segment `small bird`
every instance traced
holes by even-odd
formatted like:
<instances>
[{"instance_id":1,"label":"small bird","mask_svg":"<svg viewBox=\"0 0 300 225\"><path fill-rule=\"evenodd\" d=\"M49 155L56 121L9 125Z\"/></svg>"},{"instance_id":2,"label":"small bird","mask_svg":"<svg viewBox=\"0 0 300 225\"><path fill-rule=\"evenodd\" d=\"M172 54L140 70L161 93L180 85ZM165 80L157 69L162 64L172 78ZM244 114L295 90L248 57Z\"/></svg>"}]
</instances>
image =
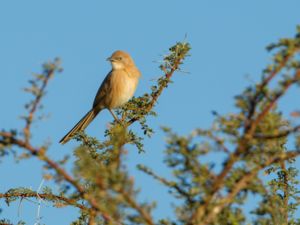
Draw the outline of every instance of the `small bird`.
<instances>
[{"instance_id":1,"label":"small bird","mask_svg":"<svg viewBox=\"0 0 300 225\"><path fill-rule=\"evenodd\" d=\"M94 99L93 105L91 110L60 140L61 145L67 142L73 137L75 133L79 131L83 131L92 121L98 114L98 113L104 109L108 109L116 121L118 119L113 112L112 109L117 108L121 106L130 100L134 94L140 78L141 74L130 55L123 51L117 49L107 60L111 62L112 69L107 75L101 85Z\"/></svg>"}]
</instances>

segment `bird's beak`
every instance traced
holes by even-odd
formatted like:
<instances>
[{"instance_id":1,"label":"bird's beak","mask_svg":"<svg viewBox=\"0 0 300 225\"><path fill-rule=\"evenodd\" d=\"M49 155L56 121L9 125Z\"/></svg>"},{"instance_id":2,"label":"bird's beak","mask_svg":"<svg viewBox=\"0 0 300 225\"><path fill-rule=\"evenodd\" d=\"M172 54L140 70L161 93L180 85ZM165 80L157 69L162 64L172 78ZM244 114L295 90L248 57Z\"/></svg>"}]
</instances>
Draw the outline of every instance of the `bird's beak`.
<instances>
[{"instance_id":1,"label":"bird's beak","mask_svg":"<svg viewBox=\"0 0 300 225\"><path fill-rule=\"evenodd\" d=\"M111 57L109 57L105 60L112 62L116 61Z\"/></svg>"}]
</instances>

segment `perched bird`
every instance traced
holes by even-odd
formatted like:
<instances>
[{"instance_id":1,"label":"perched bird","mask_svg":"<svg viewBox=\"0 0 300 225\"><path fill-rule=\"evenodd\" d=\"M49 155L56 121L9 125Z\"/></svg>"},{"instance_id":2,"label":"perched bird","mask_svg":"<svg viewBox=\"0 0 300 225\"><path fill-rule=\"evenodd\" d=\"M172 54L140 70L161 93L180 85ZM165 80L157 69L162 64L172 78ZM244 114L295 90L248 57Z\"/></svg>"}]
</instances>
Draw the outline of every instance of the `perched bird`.
<instances>
[{"instance_id":1,"label":"perched bird","mask_svg":"<svg viewBox=\"0 0 300 225\"><path fill-rule=\"evenodd\" d=\"M92 108L59 142L64 145L67 142L73 137L76 132L84 130L98 114L102 109L108 109L115 119L118 120L111 109L117 108L121 106L131 99L136 89L141 73L135 65L133 60L129 54L123 51L118 50L113 53L107 60L111 62L112 69L105 78L100 87L95 97Z\"/></svg>"}]
</instances>

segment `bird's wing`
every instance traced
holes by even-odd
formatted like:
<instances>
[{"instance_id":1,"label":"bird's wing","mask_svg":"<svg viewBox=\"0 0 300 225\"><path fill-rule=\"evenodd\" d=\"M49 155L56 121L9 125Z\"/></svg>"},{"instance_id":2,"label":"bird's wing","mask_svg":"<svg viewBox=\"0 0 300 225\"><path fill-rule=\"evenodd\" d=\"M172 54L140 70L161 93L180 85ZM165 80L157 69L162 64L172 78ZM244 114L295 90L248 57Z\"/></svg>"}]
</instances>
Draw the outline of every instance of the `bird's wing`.
<instances>
[{"instance_id":1,"label":"bird's wing","mask_svg":"<svg viewBox=\"0 0 300 225\"><path fill-rule=\"evenodd\" d=\"M98 90L93 103L93 108L98 107L103 107L102 103L103 104L104 104L103 99L105 99L105 97L111 90L111 76L112 70L106 77L103 81L101 85Z\"/></svg>"}]
</instances>

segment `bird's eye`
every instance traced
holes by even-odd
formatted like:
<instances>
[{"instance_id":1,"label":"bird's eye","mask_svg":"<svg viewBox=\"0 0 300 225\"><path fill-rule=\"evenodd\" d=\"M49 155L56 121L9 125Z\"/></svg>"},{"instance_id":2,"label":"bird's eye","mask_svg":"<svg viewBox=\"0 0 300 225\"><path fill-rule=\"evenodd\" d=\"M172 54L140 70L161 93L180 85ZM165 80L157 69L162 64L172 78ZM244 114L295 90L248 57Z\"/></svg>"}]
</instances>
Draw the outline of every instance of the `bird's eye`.
<instances>
[{"instance_id":1,"label":"bird's eye","mask_svg":"<svg viewBox=\"0 0 300 225\"><path fill-rule=\"evenodd\" d=\"M122 59L122 57L117 57L117 60L121 61Z\"/></svg>"}]
</instances>

